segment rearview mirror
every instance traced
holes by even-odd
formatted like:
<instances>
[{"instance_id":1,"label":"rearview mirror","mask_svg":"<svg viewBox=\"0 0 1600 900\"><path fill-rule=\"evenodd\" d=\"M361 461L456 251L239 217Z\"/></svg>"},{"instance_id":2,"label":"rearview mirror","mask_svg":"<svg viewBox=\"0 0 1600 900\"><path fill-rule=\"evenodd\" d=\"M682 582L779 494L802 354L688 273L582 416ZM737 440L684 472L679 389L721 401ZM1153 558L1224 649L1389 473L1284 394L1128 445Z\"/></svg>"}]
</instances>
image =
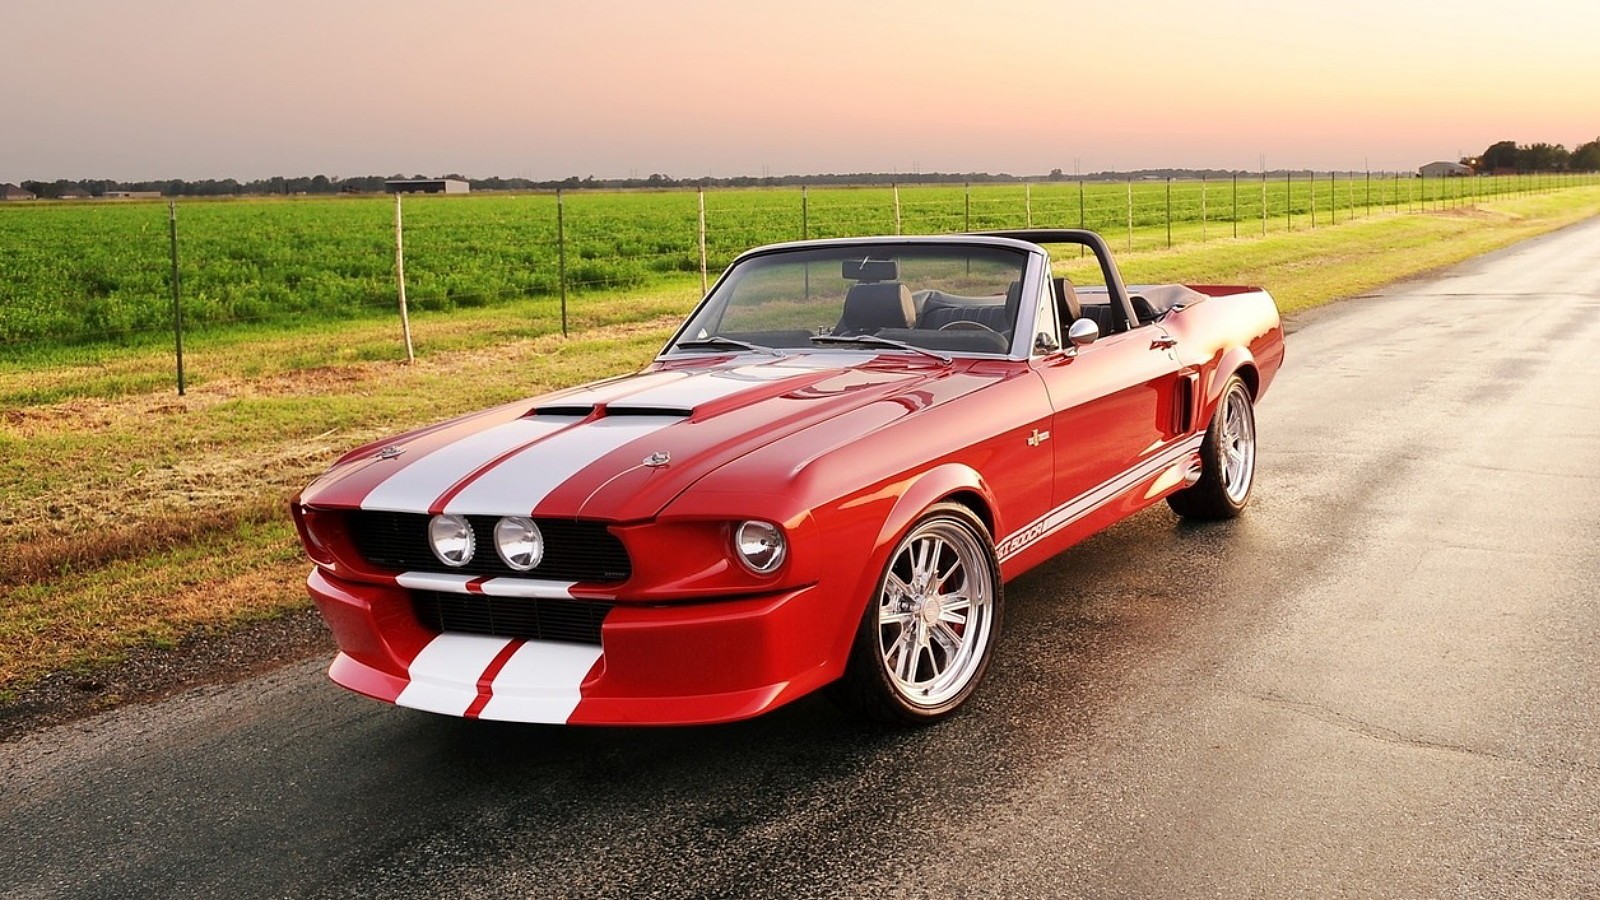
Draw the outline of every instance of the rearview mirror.
<instances>
[{"instance_id":1,"label":"rearview mirror","mask_svg":"<svg viewBox=\"0 0 1600 900\"><path fill-rule=\"evenodd\" d=\"M859 260L846 260L841 263L842 277L846 280L868 283L895 281L899 279L899 268L898 261L893 259L881 259L866 258Z\"/></svg>"}]
</instances>

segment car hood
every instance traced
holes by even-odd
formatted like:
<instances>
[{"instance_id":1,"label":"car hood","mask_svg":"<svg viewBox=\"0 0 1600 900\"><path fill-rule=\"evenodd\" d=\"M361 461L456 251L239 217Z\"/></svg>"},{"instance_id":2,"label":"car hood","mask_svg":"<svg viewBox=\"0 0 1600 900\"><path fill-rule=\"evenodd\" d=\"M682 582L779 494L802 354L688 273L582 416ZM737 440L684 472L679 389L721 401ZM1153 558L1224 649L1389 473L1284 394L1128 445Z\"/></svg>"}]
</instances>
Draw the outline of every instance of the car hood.
<instances>
[{"instance_id":1,"label":"car hood","mask_svg":"<svg viewBox=\"0 0 1600 900\"><path fill-rule=\"evenodd\" d=\"M315 507L481 515L528 515L634 521L650 518L700 478L747 453L780 441L794 445L794 465L829 449L805 438L808 432L827 432L826 442L838 442L840 434L865 433L990 384L1007 374L995 361L959 361L949 366L896 354L820 353L774 358L743 356L657 365L634 375L602 381L485 411L352 451L302 494L301 503Z\"/></svg>"}]
</instances>

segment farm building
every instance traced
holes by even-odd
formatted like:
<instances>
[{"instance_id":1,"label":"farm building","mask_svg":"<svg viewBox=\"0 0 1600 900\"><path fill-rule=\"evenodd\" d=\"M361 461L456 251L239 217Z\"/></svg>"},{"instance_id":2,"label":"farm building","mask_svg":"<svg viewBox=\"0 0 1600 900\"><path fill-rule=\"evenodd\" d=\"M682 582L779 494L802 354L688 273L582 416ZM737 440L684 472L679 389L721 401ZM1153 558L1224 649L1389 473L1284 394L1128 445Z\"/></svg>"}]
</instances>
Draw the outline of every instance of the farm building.
<instances>
[{"instance_id":1,"label":"farm building","mask_svg":"<svg viewBox=\"0 0 1600 900\"><path fill-rule=\"evenodd\" d=\"M102 195L106 198L135 199L157 199L163 196L160 191L109 190Z\"/></svg>"},{"instance_id":2,"label":"farm building","mask_svg":"<svg viewBox=\"0 0 1600 900\"><path fill-rule=\"evenodd\" d=\"M450 178L440 178L438 179L390 179L385 181L386 190L390 193L467 193L471 189L467 180Z\"/></svg>"},{"instance_id":3,"label":"farm building","mask_svg":"<svg viewBox=\"0 0 1600 900\"><path fill-rule=\"evenodd\" d=\"M1419 172L1422 177L1433 178L1469 176L1475 173L1471 167L1459 163L1444 161L1435 161L1419 167Z\"/></svg>"},{"instance_id":4,"label":"farm building","mask_svg":"<svg viewBox=\"0 0 1600 900\"><path fill-rule=\"evenodd\" d=\"M12 184L4 183L0 185L0 201L19 200L31 200L36 199L36 195L32 192Z\"/></svg>"}]
</instances>

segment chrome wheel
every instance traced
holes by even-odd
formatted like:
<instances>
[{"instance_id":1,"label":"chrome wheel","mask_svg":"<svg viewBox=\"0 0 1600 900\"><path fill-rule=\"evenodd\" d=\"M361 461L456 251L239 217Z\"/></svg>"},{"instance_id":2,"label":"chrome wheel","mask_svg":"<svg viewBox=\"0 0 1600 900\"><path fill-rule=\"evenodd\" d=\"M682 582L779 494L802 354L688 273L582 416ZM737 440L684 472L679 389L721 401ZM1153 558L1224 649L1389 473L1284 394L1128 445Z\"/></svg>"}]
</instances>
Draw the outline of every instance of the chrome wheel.
<instances>
[{"instance_id":1,"label":"chrome wheel","mask_svg":"<svg viewBox=\"0 0 1600 900\"><path fill-rule=\"evenodd\" d=\"M1234 504L1242 504L1250 492L1255 465L1256 445L1252 405L1248 392L1243 384L1236 381L1230 387L1223 399L1220 414L1219 449L1222 455L1222 475L1224 491Z\"/></svg>"},{"instance_id":2,"label":"chrome wheel","mask_svg":"<svg viewBox=\"0 0 1600 900\"><path fill-rule=\"evenodd\" d=\"M985 666L993 629L997 580L988 543L968 522L954 516L938 515L924 519L897 545L884 576L876 603L877 656L890 687L905 704L930 710L949 703L968 689Z\"/></svg>"},{"instance_id":3,"label":"chrome wheel","mask_svg":"<svg viewBox=\"0 0 1600 900\"><path fill-rule=\"evenodd\" d=\"M1257 447L1252 395L1248 386L1239 375L1232 375L1225 383L1215 410L1212 415L1200 448L1201 475L1195 483L1168 496L1166 501L1176 513L1187 518L1213 520L1234 518L1241 514L1250 498L1256 465Z\"/></svg>"}]
</instances>

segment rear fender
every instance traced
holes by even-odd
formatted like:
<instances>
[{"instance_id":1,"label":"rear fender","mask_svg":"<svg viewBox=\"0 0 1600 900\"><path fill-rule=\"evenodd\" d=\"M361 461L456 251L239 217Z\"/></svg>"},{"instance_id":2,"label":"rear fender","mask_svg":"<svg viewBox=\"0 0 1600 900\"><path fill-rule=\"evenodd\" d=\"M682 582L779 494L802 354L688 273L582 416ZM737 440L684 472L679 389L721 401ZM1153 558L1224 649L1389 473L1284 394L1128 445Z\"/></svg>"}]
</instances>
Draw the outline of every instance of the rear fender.
<instances>
[{"instance_id":1,"label":"rear fender","mask_svg":"<svg viewBox=\"0 0 1600 900\"><path fill-rule=\"evenodd\" d=\"M1250 350L1243 346L1237 346L1226 350L1212 372L1212 376L1204 389L1204 404L1205 415L1199 427L1204 428L1221 397L1222 392L1230 377L1248 369L1242 376L1253 396L1259 393L1259 377L1255 374L1257 369L1255 360Z\"/></svg>"}]
</instances>

